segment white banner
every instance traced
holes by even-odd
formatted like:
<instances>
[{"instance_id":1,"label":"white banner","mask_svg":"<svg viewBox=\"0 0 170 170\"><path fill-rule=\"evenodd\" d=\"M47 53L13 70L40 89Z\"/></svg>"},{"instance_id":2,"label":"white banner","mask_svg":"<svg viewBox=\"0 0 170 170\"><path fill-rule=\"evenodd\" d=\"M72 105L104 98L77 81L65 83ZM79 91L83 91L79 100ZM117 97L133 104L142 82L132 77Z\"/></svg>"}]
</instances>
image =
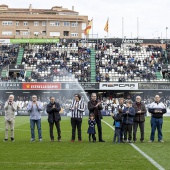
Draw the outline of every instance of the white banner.
<instances>
[{"instance_id":1,"label":"white banner","mask_svg":"<svg viewBox=\"0 0 170 170\"><path fill-rule=\"evenodd\" d=\"M111 83L105 82L107 83L100 83L99 88L99 89L104 90L138 90L138 83Z\"/></svg>"},{"instance_id":2,"label":"white banner","mask_svg":"<svg viewBox=\"0 0 170 170\"><path fill-rule=\"evenodd\" d=\"M10 39L0 39L0 44L10 44Z\"/></svg>"}]
</instances>

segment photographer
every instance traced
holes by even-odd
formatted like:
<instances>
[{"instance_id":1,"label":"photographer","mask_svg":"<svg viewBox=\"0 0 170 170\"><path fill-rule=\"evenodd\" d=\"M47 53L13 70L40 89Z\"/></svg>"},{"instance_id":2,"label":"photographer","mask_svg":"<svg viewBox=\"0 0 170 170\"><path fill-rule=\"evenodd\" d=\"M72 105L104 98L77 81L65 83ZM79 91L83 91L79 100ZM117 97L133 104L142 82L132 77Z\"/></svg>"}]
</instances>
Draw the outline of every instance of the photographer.
<instances>
[{"instance_id":1,"label":"photographer","mask_svg":"<svg viewBox=\"0 0 170 170\"><path fill-rule=\"evenodd\" d=\"M10 125L11 133L11 141L14 142L14 126L15 116L15 112L17 109L17 104L18 103L14 102L14 95L10 95L8 99L5 103L4 109L5 111L5 138L4 140L5 142L8 141L8 133L9 127Z\"/></svg>"},{"instance_id":2,"label":"photographer","mask_svg":"<svg viewBox=\"0 0 170 170\"><path fill-rule=\"evenodd\" d=\"M57 129L58 137L58 141L61 142L61 136L60 123L61 117L59 112L61 109L60 104L56 102L55 101L55 97L51 96L50 98L50 102L47 106L47 110L46 110L48 114L48 119L50 130L50 134L51 142L55 141L54 140L53 130L54 122Z\"/></svg>"},{"instance_id":3,"label":"photographer","mask_svg":"<svg viewBox=\"0 0 170 170\"><path fill-rule=\"evenodd\" d=\"M30 122L31 134L31 138L30 142L34 142L35 140L35 124L37 125L39 140L41 143L42 139L41 124L41 112L39 111L42 111L42 105L40 101L37 101L37 96L35 95L32 96L32 101L29 102L27 108L27 109L30 114Z\"/></svg>"}]
</instances>

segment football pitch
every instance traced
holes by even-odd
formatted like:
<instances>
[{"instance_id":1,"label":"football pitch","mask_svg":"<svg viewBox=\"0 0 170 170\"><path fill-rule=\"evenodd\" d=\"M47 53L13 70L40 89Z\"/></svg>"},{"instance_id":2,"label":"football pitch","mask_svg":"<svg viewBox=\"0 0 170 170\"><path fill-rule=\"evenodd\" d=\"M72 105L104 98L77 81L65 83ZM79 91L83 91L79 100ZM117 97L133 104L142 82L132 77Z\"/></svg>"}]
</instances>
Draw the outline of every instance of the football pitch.
<instances>
[{"instance_id":1,"label":"football pitch","mask_svg":"<svg viewBox=\"0 0 170 170\"><path fill-rule=\"evenodd\" d=\"M4 118L2 115L0 118L0 169L5 170L37 170L44 169L50 170L54 169L85 170L99 170L116 169L121 170L125 169L132 170L153 170L158 168L151 163L140 153L132 146L134 145L146 154L151 158L164 169L170 169L170 163L169 159L170 153L170 117L164 117L163 132L164 143L159 143L157 140L157 132L153 143L148 143L149 138L150 134L150 117L146 117L145 130L145 143L140 143L139 130L137 136L137 142L131 145L131 144L126 143L116 144L113 143L113 130L108 124L112 125L114 120L110 117L104 117L104 121L109 124L102 122L103 134L103 139L107 142L103 143L99 143L98 141L95 143L89 143L88 138L87 130L88 126L88 118L86 117L83 118L82 129L82 141L81 143L76 140L74 143L70 142L71 136L71 132L70 117L62 117L61 124L62 142L57 142L57 133L54 127L55 137L55 142L50 142L49 132L49 128L47 120L47 117L43 116L42 119L42 130L43 142L39 142L37 138L38 133L37 130L35 131L36 137L36 141L30 144L30 134L29 117L25 116L16 116L15 123L15 142L7 141L9 142L3 142L4 136Z\"/></svg>"}]
</instances>

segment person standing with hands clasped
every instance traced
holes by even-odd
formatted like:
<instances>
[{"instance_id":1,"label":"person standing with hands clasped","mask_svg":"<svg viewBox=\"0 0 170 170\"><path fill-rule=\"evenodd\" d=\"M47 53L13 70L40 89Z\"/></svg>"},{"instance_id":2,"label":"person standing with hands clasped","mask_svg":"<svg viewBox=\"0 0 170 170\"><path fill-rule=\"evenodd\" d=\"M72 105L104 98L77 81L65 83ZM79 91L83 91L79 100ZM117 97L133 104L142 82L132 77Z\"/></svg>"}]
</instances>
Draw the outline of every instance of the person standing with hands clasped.
<instances>
[{"instance_id":1,"label":"person standing with hands clasped","mask_svg":"<svg viewBox=\"0 0 170 170\"><path fill-rule=\"evenodd\" d=\"M136 142L137 139L136 136L138 125L139 125L141 135L140 140L142 142L144 142L144 129L145 115L147 111L146 110L145 106L143 102L141 102L141 98L140 96L136 96L136 102L134 102L132 106L135 110L135 115L133 123L133 142Z\"/></svg>"},{"instance_id":2,"label":"person standing with hands clasped","mask_svg":"<svg viewBox=\"0 0 170 170\"><path fill-rule=\"evenodd\" d=\"M158 142L164 142L162 138L163 137L162 133L163 117L163 113L164 115L167 111L164 104L161 102L160 101L160 96L158 95L156 95L154 99L155 101L151 103L148 110L151 114L151 131L150 140L147 142L153 142L154 140L156 127L158 131Z\"/></svg>"},{"instance_id":3,"label":"person standing with hands clasped","mask_svg":"<svg viewBox=\"0 0 170 170\"><path fill-rule=\"evenodd\" d=\"M97 98L97 97L96 93L92 93L91 98L91 99L88 103L89 116L90 114L94 114L98 130L99 142L105 142L102 138L102 128L101 121L102 117L101 110L103 109L101 103L101 102L96 100Z\"/></svg>"},{"instance_id":4,"label":"person standing with hands clasped","mask_svg":"<svg viewBox=\"0 0 170 170\"><path fill-rule=\"evenodd\" d=\"M89 135L89 142L91 142L91 137L92 135L93 142L97 142L96 141L95 133L96 135L95 126L96 122L94 118L94 114L90 114L90 117L88 121L89 126L87 132Z\"/></svg>"},{"instance_id":5,"label":"person standing with hands clasped","mask_svg":"<svg viewBox=\"0 0 170 170\"><path fill-rule=\"evenodd\" d=\"M131 143L132 141L131 142L132 138L132 133L133 119L135 115L135 110L132 106L132 102L131 100L127 100L126 102L126 106L123 111L123 116L124 132L124 142L127 142L127 133L128 135L128 142Z\"/></svg>"},{"instance_id":6,"label":"person standing with hands clasped","mask_svg":"<svg viewBox=\"0 0 170 170\"><path fill-rule=\"evenodd\" d=\"M17 104L18 103L14 102L14 95L10 95L8 99L5 103L4 109L5 111L5 138L4 140L5 142L8 141L8 133L9 127L10 125L11 133L11 140L12 142L16 141L14 139L14 127L15 117L15 113L17 110Z\"/></svg>"},{"instance_id":7,"label":"person standing with hands clasped","mask_svg":"<svg viewBox=\"0 0 170 170\"><path fill-rule=\"evenodd\" d=\"M50 102L47 106L47 110L46 110L48 114L48 119L50 130L50 134L51 142L55 141L54 140L53 130L54 122L57 129L58 137L58 141L61 142L61 136L60 123L61 117L59 112L61 109L60 104L56 102L55 101L55 97L51 96L53 97L50 97Z\"/></svg>"},{"instance_id":8,"label":"person standing with hands clasped","mask_svg":"<svg viewBox=\"0 0 170 170\"><path fill-rule=\"evenodd\" d=\"M72 133L71 142L74 142L75 140L75 135L76 129L77 127L78 135L78 141L81 142L82 142L81 129L82 120L84 111L85 111L85 105L83 100L81 100L81 98L80 94L76 94L74 95L75 99L74 98L70 106L71 114L71 119Z\"/></svg>"},{"instance_id":9,"label":"person standing with hands clasped","mask_svg":"<svg viewBox=\"0 0 170 170\"><path fill-rule=\"evenodd\" d=\"M42 111L42 105L40 101L37 101L37 96L35 95L32 96L32 101L29 102L27 106L27 109L30 114L30 124L31 134L31 138L30 142L35 142L35 124L37 125L38 133L39 141L42 142L42 138L41 123L41 112L39 111Z\"/></svg>"}]
</instances>

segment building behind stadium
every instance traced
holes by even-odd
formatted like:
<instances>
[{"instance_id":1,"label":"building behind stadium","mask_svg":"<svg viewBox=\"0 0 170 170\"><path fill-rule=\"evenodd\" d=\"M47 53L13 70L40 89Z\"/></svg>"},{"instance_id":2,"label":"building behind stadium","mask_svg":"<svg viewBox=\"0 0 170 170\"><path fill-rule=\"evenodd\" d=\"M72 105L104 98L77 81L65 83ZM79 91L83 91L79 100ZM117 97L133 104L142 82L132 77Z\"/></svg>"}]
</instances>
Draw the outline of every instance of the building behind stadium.
<instances>
[{"instance_id":1,"label":"building behind stadium","mask_svg":"<svg viewBox=\"0 0 170 170\"><path fill-rule=\"evenodd\" d=\"M88 16L83 16L79 15L79 13L74 10L74 6L73 5L71 10L64 8L60 6L54 6L50 9L34 9L31 4L30 4L28 8L11 8L7 5L2 4L4 5L0 5L0 39L4 39L9 38L7 39L28 38L82 38L84 35L84 30L86 27L88 23Z\"/></svg>"}]
</instances>

